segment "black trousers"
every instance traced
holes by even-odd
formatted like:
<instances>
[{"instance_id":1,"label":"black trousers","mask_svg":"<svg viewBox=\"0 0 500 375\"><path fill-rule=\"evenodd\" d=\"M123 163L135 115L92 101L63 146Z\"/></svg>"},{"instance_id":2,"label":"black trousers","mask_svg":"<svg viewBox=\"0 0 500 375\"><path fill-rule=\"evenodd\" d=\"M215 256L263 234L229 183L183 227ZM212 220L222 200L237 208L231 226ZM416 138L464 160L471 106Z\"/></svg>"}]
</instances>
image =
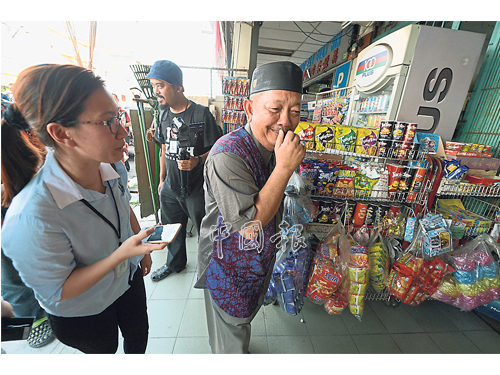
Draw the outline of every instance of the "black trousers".
<instances>
[{"instance_id":1,"label":"black trousers","mask_svg":"<svg viewBox=\"0 0 500 375\"><path fill-rule=\"evenodd\" d=\"M164 225L168 224L181 223L182 226L175 240L168 245L168 252L166 265L175 272L180 272L185 268L187 260L186 247L186 238L188 217L196 227L198 235L200 231L201 222L205 214L205 209L204 192L202 188L192 191L188 197L182 198L169 187L167 183L164 183L160 192L161 210L161 223Z\"/></svg>"},{"instance_id":2,"label":"black trousers","mask_svg":"<svg viewBox=\"0 0 500 375\"><path fill-rule=\"evenodd\" d=\"M124 340L124 353L129 354L144 354L147 346L149 328L146 303L146 296L142 272L139 267L134 276L130 288L111 305L100 314L82 317L58 317L49 314L50 323L56 338L64 344L88 354L115 354L118 347L118 327L122 333Z\"/></svg>"}]
</instances>

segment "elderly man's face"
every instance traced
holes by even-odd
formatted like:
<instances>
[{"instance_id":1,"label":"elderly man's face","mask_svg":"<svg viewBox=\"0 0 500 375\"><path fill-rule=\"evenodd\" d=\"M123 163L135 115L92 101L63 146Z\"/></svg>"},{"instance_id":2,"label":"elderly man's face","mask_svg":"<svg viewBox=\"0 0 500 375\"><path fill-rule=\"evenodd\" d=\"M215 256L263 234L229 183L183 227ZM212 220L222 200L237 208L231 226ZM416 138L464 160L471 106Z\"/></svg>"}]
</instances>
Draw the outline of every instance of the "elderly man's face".
<instances>
[{"instance_id":1,"label":"elderly man's face","mask_svg":"<svg viewBox=\"0 0 500 375\"><path fill-rule=\"evenodd\" d=\"M300 118L301 94L296 92L280 90L271 90L252 95L251 99L245 101L245 110L248 120L251 124L252 131L259 142L269 151L273 151L280 128L286 133L289 130L295 130L299 122Z\"/></svg>"}]
</instances>

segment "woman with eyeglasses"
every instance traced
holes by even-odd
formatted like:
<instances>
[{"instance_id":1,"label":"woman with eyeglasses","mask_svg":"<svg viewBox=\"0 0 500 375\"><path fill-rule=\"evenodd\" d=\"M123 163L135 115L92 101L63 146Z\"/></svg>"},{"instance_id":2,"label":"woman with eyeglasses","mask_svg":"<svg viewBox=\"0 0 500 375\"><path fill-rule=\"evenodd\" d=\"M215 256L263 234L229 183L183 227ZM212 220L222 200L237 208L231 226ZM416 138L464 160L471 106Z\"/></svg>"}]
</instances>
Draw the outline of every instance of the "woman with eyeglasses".
<instances>
[{"instance_id":1,"label":"woman with eyeglasses","mask_svg":"<svg viewBox=\"0 0 500 375\"><path fill-rule=\"evenodd\" d=\"M24 283L33 289L36 298L47 313L55 336L63 343L86 353L115 353L118 346L118 330L123 335L125 353L145 353L148 337L148 323L145 292L141 264L149 268L151 263L149 253L164 248L166 244L146 244L141 241L153 232L153 227L135 235L131 225L131 212L126 187L110 164L118 162L122 157L127 133L118 120L116 103L105 88L102 80L91 71L78 66L46 64L28 68L19 74L14 90L16 101L9 109L8 121L2 118L2 171L12 178L18 192L10 203L2 228L2 250L12 261ZM31 179L22 178L27 158L32 156L29 148L13 147L3 139L10 133L8 129L17 126L12 122L25 122L50 149L43 166Z\"/></svg>"}]
</instances>

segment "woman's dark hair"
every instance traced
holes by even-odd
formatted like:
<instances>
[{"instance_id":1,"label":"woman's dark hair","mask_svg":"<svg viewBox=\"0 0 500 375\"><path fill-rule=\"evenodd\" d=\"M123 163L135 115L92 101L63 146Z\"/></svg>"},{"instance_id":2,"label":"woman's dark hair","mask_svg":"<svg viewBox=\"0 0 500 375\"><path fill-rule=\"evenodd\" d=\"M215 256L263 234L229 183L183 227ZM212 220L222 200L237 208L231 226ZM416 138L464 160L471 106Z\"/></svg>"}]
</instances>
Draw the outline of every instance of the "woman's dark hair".
<instances>
[{"instance_id":1,"label":"woman's dark hair","mask_svg":"<svg viewBox=\"0 0 500 375\"><path fill-rule=\"evenodd\" d=\"M13 93L20 112L26 121L37 133L39 138L48 146L56 146L46 130L47 124L55 122L67 127L75 126L77 119L85 111L85 102L94 92L103 87L103 81L90 70L74 65L66 65L47 64L31 67L21 72L15 84Z\"/></svg>"},{"instance_id":2,"label":"woman's dark hair","mask_svg":"<svg viewBox=\"0 0 500 375\"><path fill-rule=\"evenodd\" d=\"M99 89L104 88L104 82L90 70L74 65L43 64L24 69L19 75L13 88L15 101L4 114L1 125L2 147L1 176L5 191L2 201L2 205L8 205L12 199L30 180L36 173L44 153L23 136L23 132L29 133L35 131L39 139L47 146L56 146L54 141L47 132L47 124L56 123L66 127L76 126L78 117L85 111L85 103L90 96Z\"/></svg>"}]
</instances>

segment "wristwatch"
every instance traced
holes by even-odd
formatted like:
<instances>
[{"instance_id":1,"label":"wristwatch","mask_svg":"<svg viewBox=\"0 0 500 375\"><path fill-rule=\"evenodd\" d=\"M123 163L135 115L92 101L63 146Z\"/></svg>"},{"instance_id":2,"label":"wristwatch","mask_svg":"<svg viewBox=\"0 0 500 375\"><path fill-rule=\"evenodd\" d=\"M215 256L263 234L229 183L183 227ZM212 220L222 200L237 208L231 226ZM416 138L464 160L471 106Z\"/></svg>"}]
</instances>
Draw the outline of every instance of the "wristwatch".
<instances>
[{"instance_id":1,"label":"wristwatch","mask_svg":"<svg viewBox=\"0 0 500 375\"><path fill-rule=\"evenodd\" d=\"M203 164L203 160L201 156L197 156L198 160L199 160L199 164Z\"/></svg>"}]
</instances>

